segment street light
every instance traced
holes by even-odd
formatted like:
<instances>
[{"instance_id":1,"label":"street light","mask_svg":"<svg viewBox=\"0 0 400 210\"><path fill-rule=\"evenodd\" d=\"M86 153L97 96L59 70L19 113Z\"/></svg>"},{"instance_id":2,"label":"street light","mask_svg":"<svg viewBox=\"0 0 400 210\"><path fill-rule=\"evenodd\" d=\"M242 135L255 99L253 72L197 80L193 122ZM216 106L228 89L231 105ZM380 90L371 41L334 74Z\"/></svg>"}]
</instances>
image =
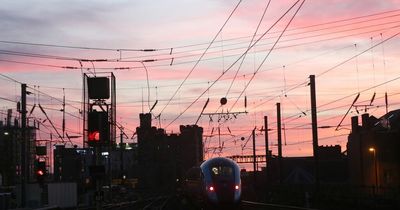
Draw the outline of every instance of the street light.
<instances>
[{"instance_id":1,"label":"street light","mask_svg":"<svg viewBox=\"0 0 400 210\"><path fill-rule=\"evenodd\" d=\"M370 147L369 150L369 151L373 153L374 162L375 174L375 186L378 191L378 175L377 162L376 153L376 149L374 147Z\"/></svg>"}]
</instances>

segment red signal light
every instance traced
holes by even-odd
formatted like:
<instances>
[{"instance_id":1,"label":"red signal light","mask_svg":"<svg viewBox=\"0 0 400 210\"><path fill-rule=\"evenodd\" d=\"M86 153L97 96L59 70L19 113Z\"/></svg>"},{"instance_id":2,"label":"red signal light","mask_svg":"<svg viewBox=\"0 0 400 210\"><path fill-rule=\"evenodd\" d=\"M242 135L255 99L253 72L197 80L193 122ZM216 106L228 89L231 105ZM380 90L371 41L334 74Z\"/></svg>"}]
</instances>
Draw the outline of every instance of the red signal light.
<instances>
[{"instance_id":1,"label":"red signal light","mask_svg":"<svg viewBox=\"0 0 400 210\"><path fill-rule=\"evenodd\" d=\"M92 141L91 142L95 141L99 141L100 139L100 135L99 131L92 131L94 132L89 132L88 137L88 141Z\"/></svg>"},{"instance_id":2,"label":"red signal light","mask_svg":"<svg viewBox=\"0 0 400 210\"><path fill-rule=\"evenodd\" d=\"M239 190L239 185L235 185L235 189L238 190Z\"/></svg>"},{"instance_id":3,"label":"red signal light","mask_svg":"<svg viewBox=\"0 0 400 210\"><path fill-rule=\"evenodd\" d=\"M214 191L215 190L213 186L210 186L209 189L209 191Z\"/></svg>"},{"instance_id":4,"label":"red signal light","mask_svg":"<svg viewBox=\"0 0 400 210\"><path fill-rule=\"evenodd\" d=\"M87 135L87 142L89 146L99 146L106 143L111 139L109 139L110 129L110 124L108 120L108 113L103 111L102 112L98 112L95 110L88 112L87 131L89 132L85 135Z\"/></svg>"},{"instance_id":5,"label":"red signal light","mask_svg":"<svg viewBox=\"0 0 400 210\"><path fill-rule=\"evenodd\" d=\"M37 173L37 175L42 176L44 175L44 171L42 170L38 170Z\"/></svg>"}]
</instances>

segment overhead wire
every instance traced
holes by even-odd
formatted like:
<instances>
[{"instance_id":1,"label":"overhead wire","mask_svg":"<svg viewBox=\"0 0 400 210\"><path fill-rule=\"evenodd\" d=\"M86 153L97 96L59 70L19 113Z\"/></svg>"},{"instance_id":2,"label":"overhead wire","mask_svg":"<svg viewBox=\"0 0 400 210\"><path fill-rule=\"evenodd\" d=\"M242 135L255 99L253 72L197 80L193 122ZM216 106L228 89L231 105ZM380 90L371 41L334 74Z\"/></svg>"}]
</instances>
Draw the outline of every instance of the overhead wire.
<instances>
[{"instance_id":1,"label":"overhead wire","mask_svg":"<svg viewBox=\"0 0 400 210\"><path fill-rule=\"evenodd\" d=\"M378 18L368 20L360 21L352 23L348 23L336 26L331 26L324 28L317 29L309 31L303 31L295 33L289 33L284 35L284 37L289 36L301 35L324 30L328 30L328 32L324 35L332 33L330 31L333 29L341 27L350 26L354 25L359 26L361 22L362 23L368 22L390 18L398 16L400 16L400 14ZM355 30L372 27L380 26L388 24L398 23L400 21L391 21L393 22L388 22L376 24L372 25L373 24L368 24L367 26L359 27L360 28L354 27L350 27L352 28L344 30L340 31L343 32ZM297 28L296 30L302 29L303 30L309 28L315 27L321 25L328 25L333 23L327 22L329 23L324 23ZM190 50L179 52L175 52L174 55L185 53L193 52L202 49L198 49L194 50ZM249 42L247 41L243 42L242 42L230 44L225 44L225 46L232 46L236 45L245 44ZM140 58L144 56L136 56L134 57L128 57L125 59L134 58ZM237 38L231 38L233 39L228 39L222 40L225 42L230 40L234 40ZM262 40L277 38L275 37L269 37ZM279 31L275 31L277 32L271 32L271 34L275 33L279 33ZM174 58L183 58L178 56L174 56ZM161 55L150 55L152 56L163 56ZM244 38L249 38L252 36L247 36ZM210 47L210 49L217 48L215 47ZM192 55L193 56L198 55L196 54ZM290 29L287 31L291 31ZM240 39L242 38L238 38L236 39ZM318 35L321 36L322 34ZM228 49L231 50L233 49Z\"/></svg>"},{"instance_id":2,"label":"overhead wire","mask_svg":"<svg viewBox=\"0 0 400 210\"><path fill-rule=\"evenodd\" d=\"M191 69L184 79L180 84L170 99L167 103L162 109L159 114L160 116L162 113L166 108L169 104L170 102L176 95L181 88L182 86L190 76L202 59L210 47L217 38L224 28L239 6L241 4L242 0L239 0L238 2L222 26L214 37L209 44L202 54Z\"/></svg>"},{"instance_id":3,"label":"overhead wire","mask_svg":"<svg viewBox=\"0 0 400 210\"><path fill-rule=\"evenodd\" d=\"M282 43L301 40L336 34L364 29L372 28L380 26L390 25L395 23L399 23L399 21L391 21L393 22L388 22L376 24L372 25L372 24L366 25L368 26L352 27L352 28L339 31L332 32L332 27L325 29L329 29L329 31L325 33L316 34L312 35L295 38L282 40ZM301 43L289 45L275 48L277 49L283 49L293 47L325 41L328 41L348 37L375 32L389 29L398 28L400 27L399 25L389 27L376 29L375 29L358 33L348 34L340 36L328 38ZM191 57L201 55L199 54L188 54L190 55L174 56L174 60ZM174 65L180 65L195 62L193 61L182 61L180 62L174 61ZM245 47L238 47L236 48L224 49L225 52L239 50L247 48ZM283 37L309 33L311 33L307 31L296 34L292 34ZM165 58L158 59L158 61L168 60L172 59L169 57ZM227 57L237 56L239 54L235 54L231 55L224 55L225 59ZM166 64L153 65L156 66L170 66L170 63ZM216 54L218 51L211 51L206 54ZM265 46L273 43L267 43L265 44L260 44L260 46ZM202 60L212 60L216 58L207 58ZM277 37L268 37L267 39L272 39ZM247 42L242 42L240 44L249 43ZM220 55L215 57L220 59ZM232 45L238 45L237 43ZM260 52L259 50L255 52ZM230 45L225 45L228 46Z\"/></svg>"},{"instance_id":4,"label":"overhead wire","mask_svg":"<svg viewBox=\"0 0 400 210\"><path fill-rule=\"evenodd\" d=\"M87 50L91 50L110 51L117 51L115 52L124 51L132 51L136 52L139 51L144 52L148 52L164 50L170 50L170 48L158 49L140 49L120 48L110 48L90 47L77 46L67 45L47 44L42 43L22 42L16 41L12 41L0 40L0 43L10 44L27 45L37 46L44 47L64 48L76 49Z\"/></svg>"},{"instance_id":5,"label":"overhead wire","mask_svg":"<svg viewBox=\"0 0 400 210\"><path fill-rule=\"evenodd\" d=\"M354 33L349 35L345 35L337 37L328 38L319 40L315 40L303 43L294 44L285 46L277 47L274 49L282 49L290 47L294 47L309 44L313 44L324 41L327 41L364 34L390 29L399 28L400 25L396 25L388 28L383 28L371 30L366 32L358 33ZM157 61L170 60L171 58L152 59L148 60L143 60L121 61L117 59L94 59L72 58L55 56L54 60L55 59L75 60L79 61L90 62L119 62L117 63L132 62L138 63L145 62L152 62ZM39 63L28 62L5 59L1 59L0 61L6 62L15 63L48 67L66 69L70 69L75 70L81 68L74 66L64 66L47 64ZM345 32L357 30L361 29L389 24L397 23L399 21L381 24L370 25L357 28L353 28L336 32L335 33ZM319 34L306 37L302 37L288 40L282 40L281 43L299 40L302 39L314 38L319 36L323 36L328 35L333 33L329 32L326 34ZM142 66L136 67L132 66L130 67L115 67L97 68L100 69L128 70L131 69L143 68ZM196 61L186 61L176 62L175 60L174 65L179 65L191 63ZM174 57L174 59L178 59L182 58L196 56L200 54L195 54L193 55L189 55ZM155 67L170 66L170 64L157 64L148 66L149 67ZM23 52L18 52L20 56L24 56L33 57ZM212 60L220 58L219 56L212 58L203 59L203 61ZM223 51L228 51L244 49L242 48L226 49ZM241 54L234 54L232 55L226 55L223 57L233 57ZM50 57L45 57L51 55L34 54L40 56L45 56L42 58L52 58ZM260 52L261 51L257 51L253 53ZM262 45L268 45L267 43Z\"/></svg>"},{"instance_id":6,"label":"overhead wire","mask_svg":"<svg viewBox=\"0 0 400 210\"><path fill-rule=\"evenodd\" d=\"M365 50L360 52L353 56L345 60L330 68L315 76L318 77L319 77L341 66L346 63L363 54L378 46L399 35L400 33L399 31L391 36L370 47Z\"/></svg>"},{"instance_id":7,"label":"overhead wire","mask_svg":"<svg viewBox=\"0 0 400 210\"><path fill-rule=\"evenodd\" d=\"M391 80L387 81L386 81L378 85L374 85L371 87L364 90L362 91L368 91L368 90L376 88L378 86L380 86L386 84L395 80L400 79L400 77L398 77ZM388 39L381 42L376 45L372 47L376 47L376 46L383 43L388 40ZM396 33L394 36L388 38L392 38L397 35ZM368 49L364 52L364 53L368 51ZM358 56L361 54L356 55Z\"/></svg>"},{"instance_id":8,"label":"overhead wire","mask_svg":"<svg viewBox=\"0 0 400 210\"><path fill-rule=\"evenodd\" d=\"M141 64L142 64L146 74L147 87L148 95L147 93L148 100L147 100L149 111L151 110L150 103L150 88L149 79L148 70L146 66L142 61Z\"/></svg>"},{"instance_id":9,"label":"overhead wire","mask_svg":"<svg viewBox=\"0 0 400 210\"><path fill-rule=\"evenodd\" d=\"M389 37L374 45L370 47L369 48L357 53L349 58L339 63L328 69L317 75L315 76L318 77L319 77L341 66L355 58L356 58L370 50L370 48L374 48L397 36L400 32L397 33ZM299 87L300 87L305 84L308 84L308 82L302 82L304 83L300 83L293 88L290 89L286 92L288 92ZM262 103L254 107L253 109L258 107L273 99L274 98L279 97L280 94L278 94L278 95L269 100Z\"/></svg>"},{"instance_id":10,"label":"overhead wire","mask_svg":"<svg viewBox=\"0 0 400 210\"><path fill-rule=\"evenodd\" d=\"M335 109L343 107L347 107L349 105L344 105L337 107L332 108L324 110L320 110L319 108L332 104L345 99L348 98L350 98L359 93L368 92L366 91L372 90L376 88L387 84L400 79L400 76L399 76L389 80L388 80L379 84L375 85L372 86L357 92L340 98L324 104L320 105L317 107L319 111L316 113L322 113L326 111L331 111ZM286 120L295 116L297 116L302 113L298 113L284 119L286 119ZM384 98L382 97L377 97L380 98ZM305 111L308 112L309 110ZM369 100L364 100L367 101Z\"/></svg>"},{"instance_id":11,"label":"overhead wire","mask_svg":"<svg viewBox=\"0 0 400 210\"><path fill-rule=\"evenodd\" d=\"M55 100L61 103L63 103L63 100L59 98L57 98L53 96L51 96L51 95L39 90L40 89L36 89L29 86L27 86L27 88L33 90L37 92L38 94L43 95L50 98ZM79 110L81 109L69 103L67 103L65 104L77 110Z\"/></svg>"},{"instance_id":12,"label":"overhead wire","mask_svg":"<svg viewBox=\"0 0 400 210\"><path fill-rule=\"evenodd\" d=\"M396 78L390 81L387 81L382 84L379 85L387 84L387 83L398 79L400 78ZM369 88L363 91L366 91L372 88L372 89L375 88L376 85L374 85L374 87ZM387 41L386 39L385 41ZM359 56L358 54L357 56ZM383 41L382 42L383 44ZM367 51L368 51L368 50L367 49Z\"/></svg>"},{"instance_id":13,"label":"overhead wire","mask_svg":"<svg viewBox=\"0 0 400 210\"><path fill-rule=\"evenodd\" d=\"M51 124L59 136L60 137L61 137L54 125L49 118L47 114L44 110L44 109L39 102L39 107L45 115L47 119ZM38 89L34 88L27 86L28 89L31 89L35 91L35 93L36 93L40 94L45 95L53 99L58 100L54 97L49 95L43 92L42 92ZM11 81L19 84L23 84L23 83L13 78L8 76L1 73L0 72L0 76L1 76ZM77 117L70 113L66 112L72 116ZM59 100L58 101L62 102L63 101ZM62 140L64 139L62 138L61 138ZM71 141L70 138L69 141ZM13 102L15 102L14 100ZM74 107L73 105L72 107ZM59 111L58 109L57 111ZM36 98L35 99L36 101ZM72 145L72 142L71 143Z\"/></svg>"},{"instance_id":14,"label":"overhead wire","mask_svg":"<svg viewBox=\"0 0 400 210\"><path fill-rule=\"evenodd\" d=\"M261 25L261 23L262 23L267 10L269 7L271 0L268 0L268 2L261 16L256 28L247 48L249 48L252 44ZM243 57L237 69L230 85L225 95L227 95L224 97L227 97L233 85L240 70L246 58L247 54L247 52Z\"/></svg>"},{"instance_id":15,"label":"overhead wire","mask_svg":"<svg viewBox=\"0 0 400 210\"><path fill-rule=\"evenodd\" d=\"M57 65L45 64L29 62L22 61L10 60L4 59L0 59L1 62L15 63L20 64L32 65L36 66L49 67L55 68L68 69L80 69L80 68L72 66L63 66Z\"/></svg>"},{"instance_id":16,"label":"overhead wire","mask_svg":"<svg viewBox=\"0 0 400 210\"><path fill-rule=\"evenodd\" d=\"M247 47L248 49L252 44L260 27L265 15L267 10L269 7L271 0L268 0L266 7L264 9L259 21L251 39ZM245 54L241 60L241 61L230 84L230 85L225 95L225 98L227 98L239 72L246 58L247 53L245 53ZM205 108L206 107L204 107L196 122L196 125L199 120ZM218 111L222 106L221 104L214 113L217 113ZM209 98L207 101L207 105L209 100Z\"/></svg>"},{"instance_id":17,"label":"overhead wire","mask_svg":"<svg viewBox=\"0 0 400 210\"><path fill-rule=\"evenodd\" d=\"M78 49L89 50L93 50L116 51L139 51L148 52L164 50L170 52L171 49L175 49L192 47L194 46L205 45L209 44L209 42L205 43L201 43L186 45L177 46L154 49L151 48L147 49L120 48L112 48L90 47L78 46L62 45L52 44L38 43L18 41L0 40L0 43L8 44L27 45L47 47L64 48ZM289 31L300 30L306 28L315 27L328 24L332 24L342 22L365 18L387 14L398 12L400 11L400 9L391 10L382 12L380 12L366 15L349 18L340 19L340 20L331 21L323 23L315 24L308 26L300 27L287 30ZM252 36L246 36L244 37L238 37L241 38L248 38ZM237 39L239 38L234 38ZM228 40L223 40L226 41Z\"/></svg>"},{"instance_id":18,"label":"overhead wire","mask_svg":"<svg viewBox=\"0 0 400 210\"><path fill-rule=\"evenodd\" d=\"M281 38L284 33L291 23L301 8L305 1L302 1L298 8L295 12L293 16L291 17L289 21L286 25L282 32L277 39L273 45L269 50L267 54L261 62L256 70L250 79L246 84L244 88L235 101L229 110L230 111L232 111L233 108L251 83L255 77L256 75L262 67L269 56Z\"/></svg>"},{"instance_id":19,"label":"overhead wire","mask_svg":"<svg viewBox=\"0 0 400 210\"><path fill-rule=\"evenodd\" d=\"M167 125L167 127L169 126L179 118L205 94L212 86L218 82L220 78L234 66L244 55L246 53L256 45L272 28L297 4L300 0L298 0L279 18L278 19L274 24L272 24L270 28L264 32L262 36L258 39L238 58L215 80L213 82L208 88L204 91L183 111L174 119Z\"/></svg>"},{"instance_id":20,"label":"overhead wire","mask_svg":"<svg viewBox=\"0 0 400 210\"><path fill-rule=\"evenodd\" d=\"M317 40L313 40L301 43L286 45L280 46L275 48L275 50L282 49L284 49L306 45L315 44L322 42L331 41L344 38L351 37L358 35L369 34L375 32L380 32L400 28L400 24L395 26L391 26L391 27L375 29L367 31L356 33L348 34ZM192 60L189 60L187 61L176 61L175 60L174 65L181 65L193 63L196 61ZM123 70L136 69L140 67L124 67L122 68L102 68L105 69ZM216 57L207 58L203 58L202 61L210 61L222 58L220 56L216 56ZM169 62L168 64L161 64L149 65L149 67L163 67L170 66ZM305 38L300 38L289 40L284 40L280 42L282 43L290 41L295 41L301 39L306 39L307 37ZM242 54L231 54L229 55L224 55L225 58L231 57L235 57L240 55ZM224 51L235 50L239 50L244 48L237 48L235 49L227 49ZM252 52L251 51L252 54L262 52L264 52L260 50ZM184 55L186 56L181 56L181 58L188 57L192 56L190 55ZM164 59L159 59L160 62ZM322 36L327 34L323 34L319 36ZM165 59L163 60L169 60L169 58ZM313 36L316 37L317 35Z\"/></svg>"},{"instance_id":21,"label":"overhead wire","mask_svg":"<svg viewBox=\"0 0 400 210\"><path fill-rule=\"evenodd\" d=\"M399 11L397 10L391 10L393 11L388 11L380 13L377 13L369 15L363 16L347 19L345 19L318 24L313 25L304 27L300 27L300 29L303 28L308 28L320 26L322 25L336 23L344 21L348 21L356 19L366 18L367 17L376 16L384 14L387 14ZM7 60L3 59L2 61L6 62L10 62L23 64L34 65L44 66L57 68L70 69L77 69L77 67L71 66L66 66L48 65L35 63L27 62L15 61L11 60ZM20 42L12 42L4 41L3 39L2 43L6 43L10 44L12 43L17 44L23 44L23 42L19 43ZM396 15L392 15L383 17L381 18L387 18L394 17L399 14L394 14ZM43 44L28 43L24 43L26 44L30 44L39 46ZM379 18L375 18L371 20L379 20ZM88 48L82 47L85 49L90 49ZM367 21L372 21L370 20L364 20ZM178 47L173 47L176 48L180 48ZM358 23L361 21L357 22ZM48 45L51 46L53 45ZM174 63L177 64L179 63Z\"/></svg>"},{"instance_id":22,"label":"overhead wire","mask_svg":"<svg viewBox=\"0 0 400 210\"><path fill-rule=\"evenodd\" d=\"M348 98L352 97L357 94L359 93L366 92L373 89L377 88L377 87L385 85L389 83L400 79L400 76L397 77L392 79L370 87L360 91L357 91L357 93L355 93L348 95L327 103L320 105L317 107L318 109L317 113L322 113L328 111L336 110L337 108L348 107L348 105L343 105L327 109L323 110L320 110L319 108L332 104L345 99ZM295 114L285 118L285 120L287 120L299 115L302 113L298 113L296 114ZM306 112L309 112L311 110L306 110ZM299 118L294 118L294 120L295 120ZM365 100L364 102L365 102L369 100ZM377 97L380 98L384 98L382 97ZM338 116L335 117L339 117L339 114ZM273 122L272 122L270 123L275 123ZM290 120L289 122L291 122Z\"/></svg>"},{"instance_id":23,"label":"overhead wire","mask_svg":"<svg viewBox=\"0 0 400 210\"><path fill-rule=\"evenodd\" d=\"M343 22L347 22L353 20L360 19L392 13L400 11L400 9L395 9L397 10L392 10L378 13L350 18L332 21L316 24L305 26L289 29L287 30L288 32L302 30L309 28L317 27L320 26L333 24ZM176 51L176 49L193 47L196 46L206 45L210 43L208 42L206 43L202 43L187 45L179 46L175 46L173 47L174 51L174 54L177 54L190 52L203 49L204 48L186 51ZM366 22L380 20L400 16L400 14L394 14L396 15L391 15L377 18L360 21L357 22L340 25L340 27L352 25L359 25L360 23L364 23ZM216 40L215 42L219 42L223 41L224 42L233 41L241 39L247 39L252 37L254 35L249 35L251 36L234 37L236 38L225 39L220 41ZM337 26L332 26L325 28L327 29L331 29L334 27L339 27ZM137 56L135 57L130 57L133 58L139 58L143 56ZM279 33L279 31L274 31L276 32L270 32L273 33ZM244 42L241 43L248 43L248 41ZM294 35L291 32L290 35ZM217 48L215 47L209 47L212 48ZM158 56L156 55L151 55L154 56ZM300 34L304 32L299 33ZM164 54L159 54L162 55Z\"/></svg>"},{"instance_id":24,"label":"overhead wire","mask_svg":"<svg viewBox=\"0 0 400 210\"><path fill-rule=\"evenodd\" d=\"M0 99L3 100L10 102L16 103L19 101L17 101L3 97L0 96Z\"/></svg>"}]
</instances>

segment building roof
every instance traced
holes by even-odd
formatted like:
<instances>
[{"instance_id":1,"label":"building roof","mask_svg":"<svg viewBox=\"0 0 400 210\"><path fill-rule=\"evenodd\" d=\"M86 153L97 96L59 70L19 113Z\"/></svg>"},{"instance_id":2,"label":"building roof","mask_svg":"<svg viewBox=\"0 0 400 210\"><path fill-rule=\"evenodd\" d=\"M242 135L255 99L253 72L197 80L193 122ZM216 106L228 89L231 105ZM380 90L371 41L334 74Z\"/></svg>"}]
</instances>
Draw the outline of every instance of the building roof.
<instances>
[{"instance_id":1,"label":"building roof","mask_svg":"<svg viewBox=\"0 0 400 210\"><path fill-rule=\"evenodd\" d=\"M396 130L400 129L400 109L398 109L389 112L381 117L375 122L374 123L374 129L377 130L388 130L396 129Z\"/></svg>"}]
</instances>

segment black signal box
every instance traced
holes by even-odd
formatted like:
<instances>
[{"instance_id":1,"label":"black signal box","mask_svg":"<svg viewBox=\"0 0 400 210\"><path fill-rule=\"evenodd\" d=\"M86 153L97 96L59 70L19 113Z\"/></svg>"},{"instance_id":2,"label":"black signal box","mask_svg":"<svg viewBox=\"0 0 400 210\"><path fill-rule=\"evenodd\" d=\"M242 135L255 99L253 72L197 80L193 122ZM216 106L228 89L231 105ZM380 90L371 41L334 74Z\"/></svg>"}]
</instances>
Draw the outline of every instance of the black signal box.
<instances>
[{"instance_id":1,"label":"black signal box","mask_svg":"<svg viewBox=\"0 0 400 210\"><path fill-rule=\"evenodd\" d=\"M109 78L105 77L91 77L93 78L88 78L88 93L89 99L109 99L110 97L110 83Z\"/></svg>"}]
</instances>

